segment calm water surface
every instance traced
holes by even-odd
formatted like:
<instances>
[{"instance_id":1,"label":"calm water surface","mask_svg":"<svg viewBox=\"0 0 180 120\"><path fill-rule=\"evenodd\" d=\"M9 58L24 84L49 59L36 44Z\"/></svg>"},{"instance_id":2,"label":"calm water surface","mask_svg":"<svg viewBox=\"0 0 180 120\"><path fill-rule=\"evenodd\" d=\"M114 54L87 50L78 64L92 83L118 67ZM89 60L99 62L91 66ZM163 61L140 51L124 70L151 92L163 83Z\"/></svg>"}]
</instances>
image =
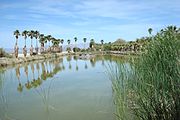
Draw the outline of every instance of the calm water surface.
<instances>
[{"instance_id":1,"label":"calm water surface","mask_svg":"<svg viewBox=\"0 0 180 120\"><path fill-rule=\"evenodd\" d=\"M113 62L113 60L108 57L105 58L102 56L89 60L80 60L73 56L69 56L59 59L55 59L44 61L39 61L22 65L17 65L13 68L9 68L2 73L1 72L0 79L0 120L114 120L115 118L114 114L114 110L112 94L111 82L105 73L105 64L110 61Z\"/></svg>"}]
</instances>

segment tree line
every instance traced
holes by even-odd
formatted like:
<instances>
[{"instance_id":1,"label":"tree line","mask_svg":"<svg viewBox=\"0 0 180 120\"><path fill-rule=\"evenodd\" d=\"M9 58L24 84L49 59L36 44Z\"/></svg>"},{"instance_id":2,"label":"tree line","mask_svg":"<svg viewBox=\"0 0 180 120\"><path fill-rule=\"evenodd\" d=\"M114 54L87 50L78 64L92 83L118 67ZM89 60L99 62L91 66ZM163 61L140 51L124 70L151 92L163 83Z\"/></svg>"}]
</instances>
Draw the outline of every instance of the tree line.
<instances>
[{"instance_id":1,"label":"tree line","mask_svg":"<svg viewBox=\"0 0 180 120\"><path fill-rule=\"evenodd\" d=\"M18 40L20 36L24 37L24 42L23 53L26 58L27 54L27 42L26 44L27 38L30 38L31 42L30 49L30 55L41 53L56 52L62 52L62 46L64 42L64 39L62 39L56 38L50 35L45 35L36 30L31 30L29 31L25 30L21 33L19 30L15 30L14 33L14 35L16 39L14 50L14 52L17 59L18 55L18 51L19 49L18 44ZM71 41L69 38L67 41L68 46L67 50L71 50L70 45ZM94 43L95 45L94 39L91 39L90 42L90 47L93 47ZM74 37L75 45L74 49L75 48L77 48L77 46L76 44L78 39L76 38L78 37ZM84 45L84 49L85 49L85 45L87 40L87 38L83 38ZM33 40L35 38L36 43L34 49ZM104 41L105 40L101 40L102 45ZM38 43L40 43L40 47L39 48ZM45 47L48 46L48 48ZM52 42L52 46L51 44ZM59 45L60 44L62 45ZM76 49L75 50L76 52Z\"/></svg>"}]
</instances>

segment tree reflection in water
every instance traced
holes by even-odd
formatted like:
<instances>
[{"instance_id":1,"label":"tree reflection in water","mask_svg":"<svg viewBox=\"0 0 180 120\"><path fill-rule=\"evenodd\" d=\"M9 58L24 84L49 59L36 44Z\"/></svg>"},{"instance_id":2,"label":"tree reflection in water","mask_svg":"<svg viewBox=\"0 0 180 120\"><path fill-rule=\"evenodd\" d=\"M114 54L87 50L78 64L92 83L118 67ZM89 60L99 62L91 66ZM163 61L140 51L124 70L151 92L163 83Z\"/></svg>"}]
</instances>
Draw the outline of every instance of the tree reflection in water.
<instances>
[{"instance_id":1,"label":"tree reflection in water","mask_svg":"<svg viewBox=\"0 0 180 120\"><path fill-rule=\"evenodd\" d=\"M74 59L76 62L76 71L80 70L79 69L78 64L77 66L78 58L75 54Z\"/></svg>"},{"instance_id":2,"label":"tree reflection in water","mask_svg":"<svg viewBox=\"0 0 180 120\"><path fill-rule=\"evenodd\" d=\"M20 65L17 65L16 69L15 67L16 74L17 80L18 78L18 84L19 82L17 89L20 93L21 92L23 91L23 85L21 84L20 77Z\"/></svg>"},{"instance_id":3,"label":"tree reflection in water","mask_svg":"<svg viewBox=\"0 0 180 120\"><path fill-rule=\"evenodd\" d=\"M85 64L84 68L87 69L88 69L88 67L86 62L85 60Z\"/></svg>"},{"instance_id":4,"label":"tree reflection in water","mask_svg":"<svg viewBox=\"0 0 180 120\"><path fill-rule=\"evenodd\" d=\"M25 83L25 87L28 89L31 89L32 87L32 86L29 80L28 73L28 64L26 63L24 67L24 71L26 75L27 83Z\"/></svg>"},{"instance_id":5,"label":"tree reflection in water","mask_svg":"<svg viewBox=\"0 0 180 120\"><path fill-rule=\"evenodd\" d=\"M0 104L1 102L0 109L0 119L7 119L7 115L8 117L7 112L8 107L7 102L7 94L5 92L5 87L3 83L4 79L4 71L0 70L0 96L1 94L0 99Z\"/></svg>"},{"instance_id":6,"label":"tree reflection in water","mask_svg":"<svg viewBox=\"0 0 180 120\"><path fill-rule=\"evenodd\" d=\"M17 84L18 82L17 89L21 94L22 91L25 92L32 91L36 93L34 94L38 94L39 99L40 97L40 102L43 103L43 110L45 110L45 114L48 116L46 118L49 120L53 110L55 110L53 106L51 104L52 89L53 85L53 80L56 79L57 74L62 74L59 72L65 70L64 64L63 63L63 59L53 59L45 62L44 61L40 62L38 61L34 63L27 63L23 65L17 65L15 68L16 74L17 80L18 78ZM95 66L97 61L102 62L103 66L106 63L107 59L107 58L103 56L99 57L92 58L88 60L84 61L78 59L78 57L73 56L75 61L70 61L72 60L72 56L69 56L65 59L67 59L66 67L68 67L72 64L76 71L80 72L79 68L80 69L82 66L82 69L87 69L91 68ZM5 113L0 112L0 116L5 116L5 115L7 107L6 106L5 107L7 101L5 96L4 98L4 94L1 94L1 102L4 106L0 106L1 110L0 111L5 111ZM111 60L113 61L117 59L112 57ZM5 117L0 117L4 120L4 118L7 119L9 118ZM0 86L3 86L1 82L0 81ZM22 74L23 76L24 74L24 80L22 80L23 78ZM26 91L23 88L24 85L26 90ZM70 71L70 70L66 70L66 71ZM74 62L74 66L73 64ZM73 71L71 70L73 72L75 71ZM31 73L32 71L32 75Z\"/></svg>"},{"instance_id":7,"label":"tree reflection in water","mask_svg":"<svg viewBox=\"0 0 180 120\"><path fill-rule=\"evenodd\" d=\"M63 58L58 58L60 59L52 59L48 61L43 61L40 63L29 63L31 64L26 63L24 66L24 72L26 76L26 81L25 86L27 90L34 88L36 88L42 85L45 80L52 78L59 72L66 69L65 68L63 61ZM103 66L105 65L104 61L108 59L109 61L109 57L107 56L102 55L94 57L88 60L90 61L92 67L95 67L95 65L97 61L101 61ZM77 71L79 70L78 63L78 56L68 56L66 58L68 63L68 67L71 71L72 67L71 63L72 57L75 61L75 70ZM17 90L20 92L24 91L23 90L23 86L20 79L20 65L17 65L15 69L16 71L16 76L18 80L18 85ZM28 68L31 68L32 74L31 80L29 79L29 75ZM85 59L84 69L88 69L88 65L86 60ZM116 61L117 59L117 57L112 57L112 56L110 57L112 61ZM37 73L35 73L35 68L33 67L37 67L36 68ZM35 78L35 74L37 74L38 77Z\"/></svg>"},{"instance_id":8,"label":"tree reflection in water","mask_svg":"<svg viewBox=\"0 0 180 120\"><path fill-rule=\"evenodd\" d=\"M62 66L61 68L60 63L63 60L57 59L55 60L52 60L48 62L34 63L26 64L23 66L24 70L24 74L26 75L27 82L25 84L27 90L33 89L41 98L44 106L45 106L45 113L47 116L47 120L51 119L50 118L50 110L54 110L54 106L53 108L50 104L50 92L52 84L52 82L55 78L56 79L58 78L53 76L62 70ZM23 91L23 86L20 79L21 78L20 69L20 65L18 65L15 70L16 70L16 76L18 80L18 91L21 92ZM29 80L29 75L28 68L29 66L32 72L32 80ZM36 79L35 76L35 70L34 65L36 65L36 68L38 77ZM48 81L46 81L50 84L42 85L43 81L47 80L48 78ZM41 72L40 70L41 67ZM4 111L6 110L1 110ZM46 67L45 65L46 63Z\"/></svg>"},{"instance_id":9,"label":"tree reflection in water","mask_svg":"<svg viewBox=\"0 0 180 120\"><path fill-rule=\"evenodd\" d=\"M95 58L91 58L90 61L92 67L95 67L95 62L96 64Z\"/></svg>"},{"instance_id":10,"label":"tree reflection in water","mask_svg":"<svg viewBox=\"0 0 180 120\"><path fill-rule=\"evenodd\" d=\"M8 89L6 85L5 83L4 85L4 79L5 81L6 74L5 70L0 70L0 120L15 120L15 118L13 118L10 114L9 116L8 108L9 110L8 105L9 107L8 102L8 96L7 89ZM11 76L13 75L11 74L10 74Z\"/></svg>"},{"instance_id":11,"label":"tree reflection in water","mask_svg":"<svg viewBox=\"0 0 180 120\"><path fill-rule=\"evenodd\" d=\"M45 108L45 113L47 117L46 116L47 120L50 120L50 108L54 108L50 105L50 93L52 81L54 79L51 79L50 82L49 86L46 88L45 88L42 86L38 87L40 88L35 88L36 93L40 96L43 102L43 104Z\"/></svg>"},{"instance_id":12,"label":"tree reflection in water","mask_svg":"<svg viewBox=\"0 0 180 120\"><path fill-rule=\"evenodd\" d=\"M70 54L68 57L67 55L67 60L69 64L68 68L71 70L72 68L71 64L72 56Z\"/></svg>"}]
</instances>

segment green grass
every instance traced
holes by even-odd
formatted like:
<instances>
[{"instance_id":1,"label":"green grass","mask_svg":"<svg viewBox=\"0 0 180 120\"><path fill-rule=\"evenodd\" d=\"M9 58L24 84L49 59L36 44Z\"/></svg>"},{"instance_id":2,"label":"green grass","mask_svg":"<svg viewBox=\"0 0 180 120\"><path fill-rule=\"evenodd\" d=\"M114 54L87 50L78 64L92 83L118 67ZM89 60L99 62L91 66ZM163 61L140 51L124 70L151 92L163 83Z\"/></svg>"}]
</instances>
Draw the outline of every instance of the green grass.
<instances>
[{"instance_id":1,"label":"green grass","mask_svg":"<svg viewBox=\"0 0 180 120\"><path fill-rule=\"evenodd\" d=\"M108 72L111 80L112 80L113 89L114 93L114 98L116 109L121 109L122 106L129 111L124 110L120 111L116 111L117 116L122 116L116 119L126 119L128 112L132 114L133 118L130 119L154 120L178 120L180 117L180 57L180 30L175 27L171 26L163 30L162 30L154 36L151 36L151 41L146 49L146 53L140 56L127 70L127 66L125 64L121 64L117 63L115 67L115 71L112 70ZM116 101L120 102L118 105Z\"/></svg>"}]
</instances>

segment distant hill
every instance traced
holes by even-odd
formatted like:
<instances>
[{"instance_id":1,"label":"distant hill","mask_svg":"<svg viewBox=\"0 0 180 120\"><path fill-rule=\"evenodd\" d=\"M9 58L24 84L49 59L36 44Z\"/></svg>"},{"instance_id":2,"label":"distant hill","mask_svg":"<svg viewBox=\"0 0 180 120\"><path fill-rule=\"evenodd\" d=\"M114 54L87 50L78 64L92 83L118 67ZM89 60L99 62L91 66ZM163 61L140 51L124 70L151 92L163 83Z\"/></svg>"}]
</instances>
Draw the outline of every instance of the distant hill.
<instances>
[{"instance_id":1,"label":"distant hill","mask_svg":"<svg viewBox=\"0 0 180 120\"><path fill-rule=\"evenodd\" d=\"M125 44L127 42L123 39L120 38L118 39L114 42L111 44Z\"/></svg>"}]
</instances>

